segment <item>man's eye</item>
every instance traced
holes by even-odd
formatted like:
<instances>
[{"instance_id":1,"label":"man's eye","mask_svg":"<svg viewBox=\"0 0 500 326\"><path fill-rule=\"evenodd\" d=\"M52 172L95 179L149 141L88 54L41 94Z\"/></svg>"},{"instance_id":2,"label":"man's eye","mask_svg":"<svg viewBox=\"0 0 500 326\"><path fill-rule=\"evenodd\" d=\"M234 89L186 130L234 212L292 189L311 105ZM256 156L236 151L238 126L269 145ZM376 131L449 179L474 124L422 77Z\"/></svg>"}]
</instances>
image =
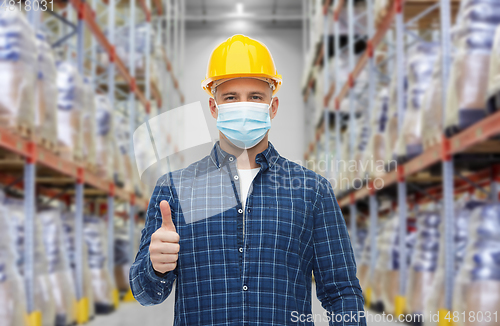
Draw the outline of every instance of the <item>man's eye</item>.
<instances>
[{"instance_id":1,"label":"man's eye","mask_svg":"<svg viewBox=\"0 0 500 326\"><path fill-rule=\"evenodd\" d=\"M252 99L255 100L262 100L262 97L260 96L252 96Z\"/></svg>"},{"instance_id":2,"label":"man's eye","mask_svg":"<svg viewBox=\"0 0 500 326\"><path fill-rule=\"evenodd\" d=\"M225 98L225 101L227 101L235 99L235 97L233 96L229 96Z\"/></svg>"}]
</instances>

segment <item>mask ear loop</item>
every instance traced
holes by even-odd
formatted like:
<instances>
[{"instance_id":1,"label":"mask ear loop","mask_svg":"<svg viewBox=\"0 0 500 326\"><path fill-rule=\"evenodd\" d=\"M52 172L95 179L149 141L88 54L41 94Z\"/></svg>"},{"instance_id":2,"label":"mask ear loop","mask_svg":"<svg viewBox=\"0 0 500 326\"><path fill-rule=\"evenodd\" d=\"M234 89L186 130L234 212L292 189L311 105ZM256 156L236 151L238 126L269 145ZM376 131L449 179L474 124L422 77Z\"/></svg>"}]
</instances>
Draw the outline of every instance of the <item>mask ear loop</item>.
<instances>
[{"instance_id":1,"label":"mask ear loop","mask_svg":"<svg viewBox=\"0 0 500 326\"><path fill-rule=\"evenodd\" d=\"M274 98L275 97L272 97L271 102L269 105L268 110L268 112L271 108ZM272 124L271 113L270 111L269 116L271 122Z\"/></svg>"},{"instance_id":2,"label":"mask ear loop","mask_svg":"<svg viewBox=\"0 0 500 326\"><path fill-rule=\"evenodd\" d=\"M220 110L217 103L215 99L215 97L212 99L214 99L215 105L217 109L218 112Z\"/></svg>"},{"instance_id":3,"label":"mask ear loop","mask_svg":"<svg viewBox=\"0 0 500 326\"><path fill-rule=\"evenodd\" d=\"M268 107L268 110L271 108L273 101L275 97L272 97L271 101Z\"/></svg>"}]
</instances>

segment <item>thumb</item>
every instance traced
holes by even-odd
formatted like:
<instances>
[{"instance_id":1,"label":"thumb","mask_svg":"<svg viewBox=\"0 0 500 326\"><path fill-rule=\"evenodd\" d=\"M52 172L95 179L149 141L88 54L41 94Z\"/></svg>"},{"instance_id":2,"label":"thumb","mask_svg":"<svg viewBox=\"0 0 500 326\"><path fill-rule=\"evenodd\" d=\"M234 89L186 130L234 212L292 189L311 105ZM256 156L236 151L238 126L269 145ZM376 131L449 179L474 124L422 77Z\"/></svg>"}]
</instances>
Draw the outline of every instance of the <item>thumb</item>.
<instances>
[{"instance_id":1,"label":"thumb","mask_svg":"<svg viewBox=\"0 0 500 326\"><path fill-rule=\"evenodd\" d=\"M175 225L174 224L172 220L170 207L168 202L166 200L162 200L160 203L160 207L162 218L162 228L164 228L170 231L176 231Z\"/></svg>"}]
</instances>

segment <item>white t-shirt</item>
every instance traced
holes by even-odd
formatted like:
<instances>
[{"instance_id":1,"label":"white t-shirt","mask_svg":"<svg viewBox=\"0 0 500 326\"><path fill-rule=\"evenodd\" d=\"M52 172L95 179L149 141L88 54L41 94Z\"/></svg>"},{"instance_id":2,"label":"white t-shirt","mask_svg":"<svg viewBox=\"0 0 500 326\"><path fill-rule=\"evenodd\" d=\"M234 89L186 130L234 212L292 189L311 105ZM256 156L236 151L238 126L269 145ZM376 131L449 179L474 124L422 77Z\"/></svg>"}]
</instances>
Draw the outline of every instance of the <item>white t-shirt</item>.
<instances>
[{"instance_id":1,"label":"white t-shirt","mask_svg":"<svg viewBox=\"0 0 500 326\"><path fill-rule=\"evenodd\" d=\"M240 185L240 198L242 202L243 208L244 210L246 202L246 201L250 187L250 185L260 169L260 166L259 168L249 169L237 169L239 177Z\"/></svg>"}]
</instances>

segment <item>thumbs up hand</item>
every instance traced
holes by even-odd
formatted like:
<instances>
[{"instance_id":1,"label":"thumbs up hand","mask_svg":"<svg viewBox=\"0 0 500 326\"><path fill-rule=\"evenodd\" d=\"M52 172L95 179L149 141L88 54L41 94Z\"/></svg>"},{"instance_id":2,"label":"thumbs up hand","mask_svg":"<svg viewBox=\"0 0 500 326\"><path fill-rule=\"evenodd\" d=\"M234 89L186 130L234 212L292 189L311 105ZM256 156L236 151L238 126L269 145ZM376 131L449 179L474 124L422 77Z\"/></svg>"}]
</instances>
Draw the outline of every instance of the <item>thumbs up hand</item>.
<instances>
[{"instance_id":1,"label":"thumbs up hand","mask_svg":"<svg viewBox=\"0 0 500 326\"><path fill-rule=\"evenodd\" d=\"M164 274L165 273L173 270L177 267L178 253L180 248L179 243L179 235L172 220L170 207L167 201L164 200L160 202L160 208L162 216L162 226L157 231L152 234L149 249L151 262L154 270L158 273Z\"/></svg>"}]
</instances>

